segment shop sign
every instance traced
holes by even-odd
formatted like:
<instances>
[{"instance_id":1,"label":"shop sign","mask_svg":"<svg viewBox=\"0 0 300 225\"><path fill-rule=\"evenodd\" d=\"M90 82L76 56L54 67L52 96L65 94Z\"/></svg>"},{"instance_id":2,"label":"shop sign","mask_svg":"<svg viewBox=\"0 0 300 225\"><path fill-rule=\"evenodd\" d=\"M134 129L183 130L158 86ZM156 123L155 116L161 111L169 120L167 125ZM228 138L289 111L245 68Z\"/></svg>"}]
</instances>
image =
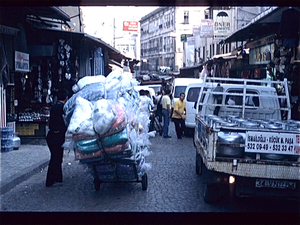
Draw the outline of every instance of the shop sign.
<instances>
[{"instance_id":1,"label":"shop sign","mask_svg":"<svg viewBox=\"0 0 300 225\"><path fill-rule=\"evenodd\" d=\"M188 45L195 45L195 37L188 37L187 40Z\"/></svg>"},{"instance_id":2,"label":"shop sign","mask_svg":"<svg viewBox=\"0 0 300 225\"><path fill-rule=\"evenodd\" d=\"M24 72L29 72L29 54L28 54L21 52L15 51L15 71Z\"/></svg>"},{"instance_id":3,"label":"shop sign","mask_svg":"<svg viewBox=\"0 0 300 225\"><path fill-rule=\"evenodd\" d=\"M187 39L188 37L192 37L194 35L192 34L181 34L181 42L187 42Z\"/></svg>"},{"instance_id":4,"label":"shop sign","mask_svg":"<svg viewBox=\"0 0 300 225\"><path fill-rule=\"evenodd\" d=\"M214 10L213 13L213 21L214 19L213 26L214 36L218 37L223 36L225 37L231 34L231 28L232 24L231 19L231 11L229 10Z\"/></svg>"},{"instance_id":5,"label":"shop sign","mask_svg":"<svg viewBox=\"0 0 300 225\"><path fill-rule=\"evenodd\" d=\"M200 33L200 37L202 38L206 38L213 37L213 20L209 19L202 19L201 22Z\"/></svg>"},{"instance_id":6,"label":"shop sign","mask_svg":"<svg viewBox=\"0 0 300 225\"><path fill-rule=\"evenodd\" d=\"M138 22L136 21L123 21L123 31L133 31L137 32L138 30Z\"/></svg>"},{"instance_id":7,"label":"shop sign","mask_svg":"<svg viewBox=\"0 0 300 225\"><path fill-rule=\"evenodd\" d=\"M273 58L273 54L275 47L274 43L270 43L268 44L267 44L253 48L250 49L249 54L249 64L251 65L255 65L266 64L270 63L271 59Z\"/></svg>"}]
</instances>

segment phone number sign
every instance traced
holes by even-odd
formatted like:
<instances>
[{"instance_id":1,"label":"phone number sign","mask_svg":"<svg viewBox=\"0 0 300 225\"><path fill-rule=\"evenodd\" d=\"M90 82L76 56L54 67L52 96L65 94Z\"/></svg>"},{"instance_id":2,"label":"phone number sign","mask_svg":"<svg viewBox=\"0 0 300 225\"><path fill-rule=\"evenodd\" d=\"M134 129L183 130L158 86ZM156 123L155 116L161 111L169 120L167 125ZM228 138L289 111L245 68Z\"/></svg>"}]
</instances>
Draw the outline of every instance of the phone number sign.
<instances>
[{"instance_id":1,"label":"phone number sign","mask_svg":"<svg viewBox=\"0 0 300 225\"><path fill-rule=\"evenodd\" d=\"M285 154L288 155L300 155L300 134L284 133L262 132L257 132L247 131L246 134L245 148L245 152L260 153Z\"/></svg>"}]
</instances>

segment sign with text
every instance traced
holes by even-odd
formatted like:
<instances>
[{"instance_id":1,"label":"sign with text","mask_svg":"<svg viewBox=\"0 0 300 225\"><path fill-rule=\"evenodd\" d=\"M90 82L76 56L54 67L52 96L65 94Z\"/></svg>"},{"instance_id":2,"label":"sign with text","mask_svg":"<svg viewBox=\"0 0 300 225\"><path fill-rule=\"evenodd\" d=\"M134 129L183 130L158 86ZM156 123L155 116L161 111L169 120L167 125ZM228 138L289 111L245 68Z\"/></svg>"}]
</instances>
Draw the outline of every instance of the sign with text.
<instances>
[{"instance_id":1,"label":"sign with text","mask_svg":"<svg viewBox=\"0 0 300 225\"><path fill-rule=\"evenodd\" d=\"M200 37L203 38L213 37L213 20L209 19L202 19L201 22L200 33Z\"/></svg>"},{"instance_id":2,"label":"sign with text","mask_svg":"<svg viewBox=\"0 0 300 225\"><path fill-rule=\"evenodd\" d=\"M192 34L181 34L181 42L187 42L187 39L188 37L192 37L194 35Z\"/></svg>"},{"instance_id":3,"label":"sign with text","mask_svg":"<svg viewBox=\"0 0 300 225\"><path fill-rule=\"evenodd\" d=\"M256 132L248 131L246 133L245 152L260 153L261 153L283 154L288 155L300 155L300 134L286 133L263 132Z\"/></svg>"},{"instance_id":4,"label":"sign with text","mask_svg":"<svg viewBox=\"0 0 300 225\"><path fill-rule=\"evenodd\" d=\"M214 24L213 22L214 29L213 27L214 35L215 36L220 36L225 37L231 34L231 29L232 23L231 18L231 11L229 10L214 10L213 12L213 16Z\"/></svg>"},{"instance_id":5,"label":"sign with text","mask_svg":"<svg viewBox=\"0 0 300 225\"><path fill-rule=\"evenodd\" d=\"M123 31L132 31L137 32L138 30L138 22L136 21L123 21Z\"/></svg>"},{"instance_id":6,"label":"sign with text","mask_svg":"<svg viewBox=\"0 0 300 225\"><path fill-rule=\"evenodd\" d=\"M25 72L29 72L29 54L24 53L16 51L15 52L15 71Z\"/></svg>"}]
</instances>

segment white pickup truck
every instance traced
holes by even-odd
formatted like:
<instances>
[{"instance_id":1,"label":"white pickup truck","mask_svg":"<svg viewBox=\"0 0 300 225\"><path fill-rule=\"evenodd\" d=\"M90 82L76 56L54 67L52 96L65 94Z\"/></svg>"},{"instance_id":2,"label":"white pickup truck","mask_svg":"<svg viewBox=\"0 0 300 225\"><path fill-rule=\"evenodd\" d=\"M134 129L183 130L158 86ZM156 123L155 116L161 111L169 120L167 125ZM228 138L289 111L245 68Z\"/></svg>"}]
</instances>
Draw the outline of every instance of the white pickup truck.
<instances>
[{"instance_id":1,"label":"white pickup truck","mask_svg":"<svg viewBox=\"0 0 300 225\"><path fill-rule=\"evenodd\" d=\"M235 196L272 196L294 198L300 199L300 121L291 120L290 102L288 92L287 80L281 81L272 81L220 78L205 78L196 106L197 107L196 124L194 136L194 144L196 148L196 173L203 176L204 190L203 194L205 202L210 203L216 202L221 195L228 194ZM286 92L279 95L274 87L280 87ZM287 120L280 120L283 112L287 113ZM217 92L215 88L219 82L222 88Z\"/></svg>"}]
</instances>

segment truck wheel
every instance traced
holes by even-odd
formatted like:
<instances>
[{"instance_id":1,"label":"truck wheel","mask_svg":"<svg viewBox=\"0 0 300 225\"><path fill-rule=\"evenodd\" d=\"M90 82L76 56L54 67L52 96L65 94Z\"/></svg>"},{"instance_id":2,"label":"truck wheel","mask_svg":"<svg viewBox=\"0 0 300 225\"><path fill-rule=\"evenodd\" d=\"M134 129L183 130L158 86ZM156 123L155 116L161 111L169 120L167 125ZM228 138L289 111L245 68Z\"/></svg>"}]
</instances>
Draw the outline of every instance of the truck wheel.
<instances>
[{"instance_id":1,"label":"truck wheel","mask_svg":"<svg viewBox=\"0 0 300 225\"><path fill-rule=\"evenodd\" d=\"M101 181L98 179L94 179L94 187L96 191L99 191L100 189Z\"/></svg>"},{"instance_id":2,"label":"truck wheel","mask_svg":"<svg viewBox=\"0 0 300 225\"><path fill-rule=\"evenodd\" d=\"M142 190L147 190L148 182L147 175L145 172L144 175L142 177Z\"/></svg>"},{"instance_id":3,"label":"truck wheel","mask_svg":"<svg viewBox=\"0 0 300 225\"><path fill-rule=\"evenodd\" d=\"M202 175L202 166L203 162L201 157L200 154L196 153L196 172L198 175Z\"/></svg>"},{"instance_id":4,"label":"truck wheel","mask_svg":"<svg viewBox=\"0 0 300 225\"><path fill-rule=\"evenodd\" d=\"M210 204L211 203L215 203L217 201L218 197L218 186L215 184L205 184L204 188L203 197L205 202Z\"/></svg>"}]
</instances>

